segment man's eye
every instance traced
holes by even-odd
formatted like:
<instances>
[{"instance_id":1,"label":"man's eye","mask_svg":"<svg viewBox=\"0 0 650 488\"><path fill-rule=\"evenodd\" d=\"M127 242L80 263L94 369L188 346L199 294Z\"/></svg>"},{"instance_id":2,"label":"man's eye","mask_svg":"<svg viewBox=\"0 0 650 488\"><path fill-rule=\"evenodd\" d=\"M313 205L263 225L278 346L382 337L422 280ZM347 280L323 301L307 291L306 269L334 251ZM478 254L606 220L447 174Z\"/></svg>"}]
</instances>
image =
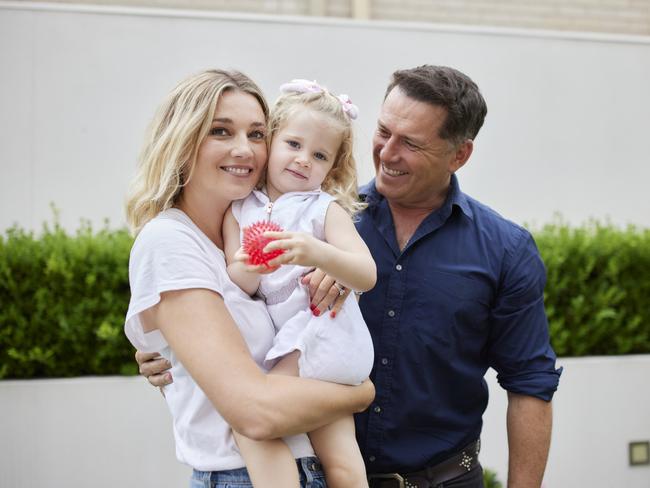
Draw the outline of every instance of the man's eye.
<instances>
[{"instance_id":1,"label":"man's eye","mask_svg":"<svg viewBox=\"0 0 650 488\"><path fill-rule=\"evenodd\" d=\"M418 148L418 146L411 142L407 140L405 140L404 143L407 148L411 150L417 150Z\"/></svg>"},{"instance_id":2,"label":"man's eye","mask_svg":"<svg viewBox=\"0 0 650 488\"><path fill-rule=\"evenodd\" d=\"M390 135L388 131L386 129L379 127L377 130L378 135L379 135L384 138L386 138L390 137Z\"/></svg>"},{"instance_id":3,"label":"man's eye","mask_svg":"<svg viewBox=\"0 0 650 488\"><path fill-rule=\"evenodd\" d=\"M253 131L250 135L251 138L254 139L259 140L263 140L266 138L266 134L262 131Z\"/></svg>"},{"instance_id":4,"label":"man's eye","mask_svg":"<svg viewBox=\"0 0 650 488\"><path fill-rule=\"evenodd\" d=\"M227 129L220 127L215 127L211 129L210 130L209 134L213 136L224 136L228 135L228 133Z\"/></svg>"},{"instance_id":5,"label":"man's eye","mask_svg":"<svg viewBox=\"0 0 650 488\"><path fill-rule=\"evenodd\" d=\"M318 160L327 161L327 156L324 154L320 152L316 152L315 154L314 152L314 157Z\"/></svg>"}]
</instances>

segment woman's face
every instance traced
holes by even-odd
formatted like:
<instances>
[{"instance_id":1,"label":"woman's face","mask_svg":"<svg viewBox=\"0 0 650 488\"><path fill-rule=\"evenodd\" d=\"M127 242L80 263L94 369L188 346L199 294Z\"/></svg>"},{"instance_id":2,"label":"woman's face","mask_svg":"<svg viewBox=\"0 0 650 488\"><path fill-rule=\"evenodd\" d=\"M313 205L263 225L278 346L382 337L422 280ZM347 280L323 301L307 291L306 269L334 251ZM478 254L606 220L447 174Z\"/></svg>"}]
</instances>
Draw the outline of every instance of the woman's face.
<instances>
[{"instance_id":1,"label":"woman's face","mask_svg":"<svg viewBox=\"0 0 650 488\"><path fill-rule=\"evenodd\" d=\"M222 93L218 101L209 133L200 144L194 170L190 180L183 190L186 198L191 194L203 198L232 201L246 197L255 186L266 164L267 150L265 139L266 121L262 108L254 96L238 90L228 90Z\"/></svg>"}]
</instances>

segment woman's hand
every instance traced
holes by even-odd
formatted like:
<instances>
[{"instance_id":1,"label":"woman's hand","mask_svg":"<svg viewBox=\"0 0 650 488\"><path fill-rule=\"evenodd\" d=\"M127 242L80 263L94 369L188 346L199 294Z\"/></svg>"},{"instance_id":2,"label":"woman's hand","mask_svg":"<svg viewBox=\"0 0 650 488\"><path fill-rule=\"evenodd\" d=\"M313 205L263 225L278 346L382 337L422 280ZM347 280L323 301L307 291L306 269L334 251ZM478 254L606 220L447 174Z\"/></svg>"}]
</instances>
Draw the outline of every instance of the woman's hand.
<instances>
[{"instance_id":1,"label":"woman's hand","mask_svg":"<svg viewBox=\"0 0 650 488\"><path fill-rule=\"evenodd\" d=\"M338 286L334 279L319 269L316 269L309 273L302 278L302 283L309 287L310 302L314 307L311 311L318 316L330 308L330 317L334 319L342 307L351 290Z\"/></svg>"},{"instance_id":2,"label":"woman's hand","mask_svg":"<svg viewBox=\"0 0 650 488\"><path fill-rule=\"evenodd\" d=\"M283 254L269 261L269 266L279 266L285 264L289 264L313 267L319 267L323 254L323 250L328 244L316 238L309 234L301 232L283 232L267 231L263 235L274 240L265 246L263 252L270 252L277 249L285 250Z\"/></svg>"},{"instance_id":3,"label":"woman's hand","mask_svg":"<svg viewBox=\"0 0 650 488\"><path fill-rule=\"evenodd\" d=\"M144 376L152 386L161 387L171 384L173 381L171 373L168 370L172 367L168 360L160 356L159 352L148 353L137 350L135 354L135 359L138 364L140 374Z\"/></svg>"}]
</instances>

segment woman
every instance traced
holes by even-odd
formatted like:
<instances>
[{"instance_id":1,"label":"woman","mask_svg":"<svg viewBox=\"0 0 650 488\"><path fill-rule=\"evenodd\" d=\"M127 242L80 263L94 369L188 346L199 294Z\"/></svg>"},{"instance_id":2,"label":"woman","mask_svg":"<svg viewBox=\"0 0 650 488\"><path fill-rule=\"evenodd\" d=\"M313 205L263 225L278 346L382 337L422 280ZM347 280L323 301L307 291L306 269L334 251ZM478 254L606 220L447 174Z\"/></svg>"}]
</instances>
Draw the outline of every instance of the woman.
<instances>
[{"instance_id":1,"label":"woman","mask_svg":"<svg viewBox=\"0 0 650 488\"><path fill-rule=\"evenodd\" d=\"M223 251L222 220L232 200L244 198L255 186L268 158L265 134L268 108L259 88L242 73L214 70L202 72L183 81L168 96L151 125L140 160L140 167L127 203L127 220L137 236L131 254L129 273L132 294L124 331L137 349L150 352L157 351L172 365L173 384L165 388L165 396L174 419L174 432L178 459L194 468L193 486L223 486L227 482L249 483L243 461L234 442L230 428L252 439L285 438L299 464L302 486L324 486L323 476L312 459L314 453L304 434L351 413L365 409L375 395L371 383L353 387L281 375L265 375L260 366L273 340L274 329L263 303L252 300L228 279Z\"/></svg>"}]
</instances>

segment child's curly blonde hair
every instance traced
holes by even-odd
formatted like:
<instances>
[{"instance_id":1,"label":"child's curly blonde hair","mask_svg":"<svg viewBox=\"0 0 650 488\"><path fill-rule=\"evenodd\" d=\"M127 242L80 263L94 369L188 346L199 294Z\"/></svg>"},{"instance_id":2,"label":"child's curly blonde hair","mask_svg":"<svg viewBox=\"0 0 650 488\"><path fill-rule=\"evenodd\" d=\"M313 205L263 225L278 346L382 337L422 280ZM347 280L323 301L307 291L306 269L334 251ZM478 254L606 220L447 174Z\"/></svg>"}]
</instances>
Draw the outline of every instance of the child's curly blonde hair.
<instances>
[{"instance_id":1,"label":"child's curly blonde hair","mask_svg":"<svg viewBox=\"0 0 650 488\"><path fill-rule=\"evenodd\" d=\"M295 112L299 108L305 107L328 116L342 130L342 141L332 166L321 186L322 190L332 195L341 206L352 216L365 208L366 204L359 201L357 190L358 185L355 160L353 154L353 137L351 119L344 109L344 104L340 99L323 89L319 92L290 92L282 94L277 100L271 110L269 118L269 140L272 144L273 138L278 131Z\"/></svg>"}]
</instances>

